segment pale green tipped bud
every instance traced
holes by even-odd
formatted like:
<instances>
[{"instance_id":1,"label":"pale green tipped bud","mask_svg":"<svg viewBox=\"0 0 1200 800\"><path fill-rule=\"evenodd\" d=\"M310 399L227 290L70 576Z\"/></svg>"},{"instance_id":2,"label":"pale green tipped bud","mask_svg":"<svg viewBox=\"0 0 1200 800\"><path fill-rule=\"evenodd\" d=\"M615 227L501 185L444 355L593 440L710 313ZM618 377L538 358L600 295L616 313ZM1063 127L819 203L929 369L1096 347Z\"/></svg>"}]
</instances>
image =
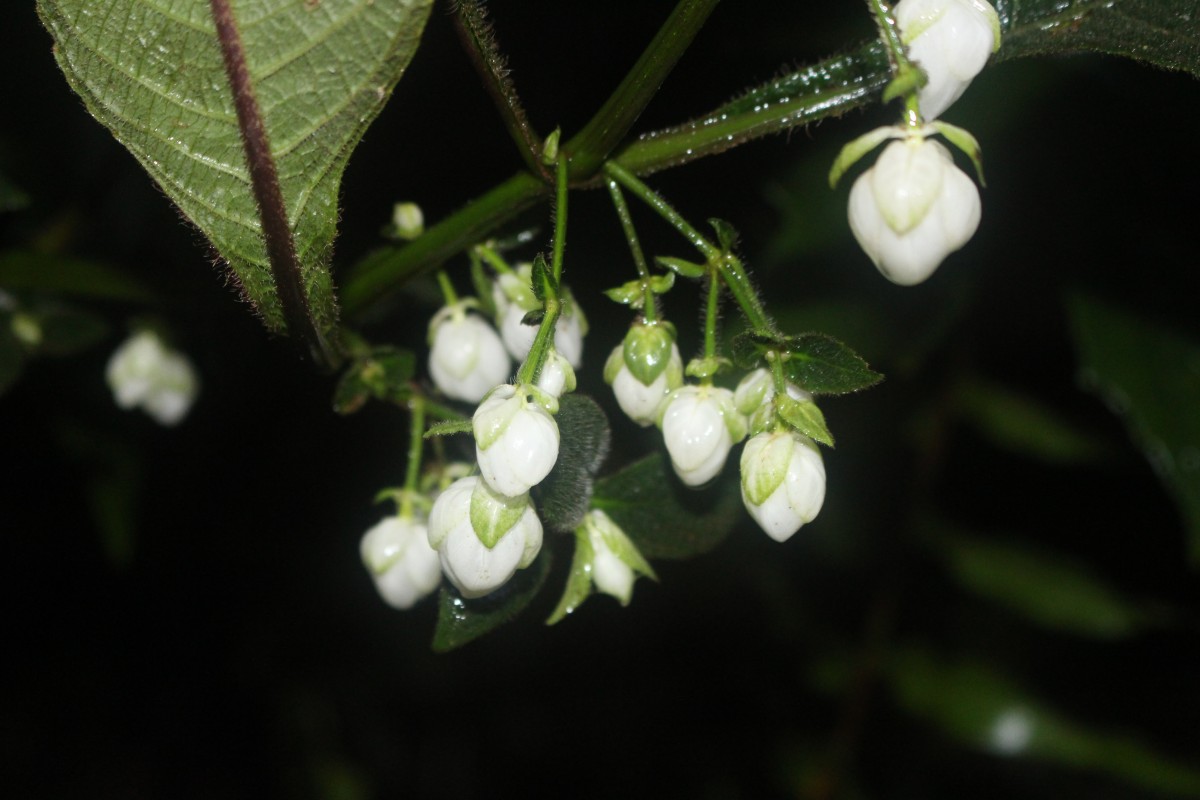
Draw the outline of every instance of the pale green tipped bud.
<instances>
[{"instance_id":1,"label":"pale green tipped bud","mask_svg":"<svg viewBox=\"0 0 1200 800\"><path fill-rule=\"evenodd\" d=\"M634 580L640 574L656 580L653 570L621 528L603 511L593 509L584 517L583 528L592 549L591 574L596 590L615 597L625 606L631 601Z\"/></svg>"},{"instance_id":2,"label":"pale green tipped bud","mask_svg":"<svg viewBox=\"0 0 1200 800\"><path fill-rule=\"evenodd\" d=\"M781 542L793 535L801 526L813 520L822 508L825 494L825 472L822 458L816 444L810 439L792 431L759 433L747 442L741 457L741 491L744 504L750 514L771 538Z\"/></svg>"},{"instance_id":3,"label":"pale green tipped bud","mask_svg":"<svg viewBox=\"0 0 1200 800\"><path fill-rule=\"evenodd\" d=\"M476 457L483 479L496 491L510 497L523 495L546 477L556 462L559 448L559 433L557 425L542 403L555 401L536 387L503 385L497 387L484 399L473 416L472 426L476 442Z\"/></svg>"},{"instance_id":4,"label":"pale green tipped bud","mask_svg":"<svg viewBox=\"0 0 1200 800\"><path fill-rule=\"evenodd\" d=\"M438 553L429 545L426 525L418 520L392 516L384 519L367 531L360 543L361 558L368 569L380 595L391 606L398 609L407 609L440 586L442 572Z\"/></svg>"},{"instance_id":5,"label":"pale green tipped bud","mask_svg":"<svg viewBox=\"0 0 1200 800\"><path fill-rule=\"evenodd\" d=\"M673 391L664 405L659 422L675 473L688 486L700 486L715 477L722 470L732 445L744 438L746 431L746 419L734 408L732 392L724 388L709 386L684 386Z\"/></svg>"},{"instance_id":6,"label":"pale green tipped bud","mask_svg":"<svg viewBox=\"0 0 1200 800\"><path fill-rule=\"evenodd\" d=\"M416 203L410 202L394 203L392 218L393 232L399 238L406 240L412 240L418 238L424 231L424 219L422 209Z\"/></svg>"}]
</instances>

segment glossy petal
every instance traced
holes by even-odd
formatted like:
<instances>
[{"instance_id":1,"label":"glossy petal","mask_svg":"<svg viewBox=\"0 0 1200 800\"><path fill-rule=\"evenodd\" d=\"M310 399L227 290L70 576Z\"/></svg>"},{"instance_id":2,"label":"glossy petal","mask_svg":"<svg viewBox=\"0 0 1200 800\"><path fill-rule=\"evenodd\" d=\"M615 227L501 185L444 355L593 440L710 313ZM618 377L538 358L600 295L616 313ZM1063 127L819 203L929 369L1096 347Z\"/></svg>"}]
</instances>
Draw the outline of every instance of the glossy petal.
<instances>
[{"instance_id":1,"label":"glossy petal","mask_svg":"<svg viewBox=\"0 0 1200 800\"><path fill-rule=\"evenodd\" d=\"M436 323L429 360L430 375L439 389L449 397L467 402L476 403L493 387L507 380L511 373L511 363L500 337L488 322L482 318L471 314L459 313L450 315Z\"/></svg>"},{"instance_id":2,"label":"glossy petal","mask_svg":"<svg viewBox=\"0 0 1200 800\"><path fill-rule=\"evenodd\" d=\"M749 513L772 539L781 542L789 538L803 525L814 520L823 505L826 481L823 461L817 446L809 438L790 432L761 433L747 442L741 457L741 485L743 501Z\"/></svg>"},{"instance_id":3,"label":"glossy petal","mask_svg":"<svg viewBox=\"0 0 1200 800\"><path fill-rule=\"evenodd\" d=\"M363 536L360 546L361 557L371 574L379 594L390 605L398 609L407 609L437 588L441 580L441 567L438 553L429 546L427 528L419 521L392 516L381 520Z\"/></svg>"}]
</instances>

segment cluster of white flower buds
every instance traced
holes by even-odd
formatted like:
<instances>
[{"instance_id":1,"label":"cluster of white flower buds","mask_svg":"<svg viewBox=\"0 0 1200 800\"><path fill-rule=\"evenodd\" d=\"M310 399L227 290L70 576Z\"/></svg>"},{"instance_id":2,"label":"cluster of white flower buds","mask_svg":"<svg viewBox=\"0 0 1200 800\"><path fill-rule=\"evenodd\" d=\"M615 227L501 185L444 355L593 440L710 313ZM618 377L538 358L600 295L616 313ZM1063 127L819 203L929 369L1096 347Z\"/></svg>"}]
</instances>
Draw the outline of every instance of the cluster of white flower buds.
<instances>
[{"instance_id":1,"label":"cluster of white flower buds","mask_svg":"<svg viewBox=\"0 0 1200 800\"><path fill-rule=\"evenodd\" d=\"M900 139L887 145L875 164L857 179L850 193L848 212L851 230L862 248L885 277L900 285L914 285L927 280L948 255L964 246L973 236L980 222L980 195L974 183L955 165L948 149L927 137L938 132L968 153L978 166L978 146L966 131L936 120L960 97L1000 43L1000 24L996 10L985 0L900 0L893 12L908 58L922 69L926 81L916 89L917 114L909 113L905 125L874 131L847 145L830 175L833 184L850 164L887 139Z\"/></svg>"},{"instance_id":2,"label":"cluster of white flower buds","mask_svg":"<svg viewBox=\"0 0 1200 800\"><path fill-rule=\"evenodd\" d=\"M199 391L199 380L195 370L186 356L167 346L157 333L147 329L136 332L124 341L114 352L107 363L106 379L118 406L124 409L140 408L162 426L175 426L185 417L193 404Z\"/></svg>"}]
</instances>

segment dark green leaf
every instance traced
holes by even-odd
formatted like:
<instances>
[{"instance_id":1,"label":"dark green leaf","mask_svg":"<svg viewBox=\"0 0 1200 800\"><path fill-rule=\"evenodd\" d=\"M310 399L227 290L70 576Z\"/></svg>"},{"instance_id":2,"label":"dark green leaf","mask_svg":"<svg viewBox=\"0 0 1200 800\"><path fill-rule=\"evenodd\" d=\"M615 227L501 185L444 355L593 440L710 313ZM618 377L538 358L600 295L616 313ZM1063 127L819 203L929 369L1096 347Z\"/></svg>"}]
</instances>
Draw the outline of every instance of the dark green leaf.
<instances>
[{"instance_id":1,"label":"dark green leaf","mask_svg":"<svg viewBox=\"0 0 1200 800\"><path fill-rule=\"evenodd\" d=\"M966 589L1006 607L1039 625L1101 639L1119 638L1131 634L1149 618L1145 613L1108 586L1083 565L1074 563L1063 557L1017 543L1001 542L954 534L940 539L937 550L958 582Z\"/></svg>"},{"instance_id":2,"label":"dark green leaf","mask_svg":"<svg viewBox=\"0 0 1200 800\"><path fill-rule=\"evenodd\" d=\"M547 296L552 294L558 296L558 288L551 271L542 254L538 252L533 261L531 267L531 285L535 298L540 302L544 303Z\"/></svg>"},{"instance_id":3,"label":"dark green leaf","mask_svg":"<svg viewBox=\"0 0 1200 800\"><path fill-rule=\"evenodd\" d=\"M1190 555L1193 566L1200 566L1200 412L1200 341L1182 335L1153 320L1141 318L1090 298L1074 297L1069 305L1074 340L1079 353L1082 382L1124 420L1132 436L1178 503L1190 532Z\"/></svg>"},{"instance_id":4,"label":"dark green leaf","mask_svg":"<svg viewBox=\"0 0 1200 800\"><path fill-rule=\"evenodd\" d=\"M1060 414L1037 399L983 378L966 378L959 384L954 395L957 411L985 437L998 447L1055 464L1081 464L1094 463L1109 454L1109 449L1072 420Z\"/></svg>"},{"instance_id":5,"label":"dark green leaf","mask_svg":"<svg viewBox=\"0 0 1200 800\"><path fill-rule=\"evenodd\" d=\"M372 348L368 354L351 365L342 376L334 393L333 408L338 414L348 414L357 411L370 398L398 404L406 403L411 394L409 383L415 373L415 356L409 351L388 346Z\"/></svg>"},{"instance_id":6,"label":"dark green leaf","mask_svg":"<svg viewBox=\"0 0 1200 800\"><path fill-rule=\"evenodd\" d=\"M646 559L685 559L710 551L720 543L739 522L746 518L736 480L720 479L704 491L695 491L682 486L673 476L669 465L660 453L656 453L596 482L592 505L606 512L634 543Z\"/></svg>"},{"instance_id":7,"label":"dark green leaf","mask_svg":"<svg viewBox=\"0 0 1200 800\"><path fill-rule=\"evenodd\" d=\"M100 263L61 256L28 252L10 251L0 254L0 285L9 290L33 290L56 294L72 294L86 297L148 303L154 300L153 293L136 279L117 269Z\"/></svg>"},{"instance_id":8,"label":"dark green leaf","mask_svg":"<svg viewBox=\"0 0 1200 800\"><path fill-rule=\"evenodd\" d=\"M446 582L441 589L438 602L439 612L432 647L435 652L444 653L458 648L512 620L528 607L544 583L550 568L550 553L544 548L530 567L518 571L509 582L485 597L469 600L463 599L453 587Z\"/></svg>"},{"instance_id":9,"label":"dark green leaf","mask_svg":"<svg viewBox=\"0 0 1200 800\"><path fill-rule=\"evenodd\" d=\"M953 738L969 746L1007 756L1021 756L1114 775L1141 789L1194 796L1200 792L1200 771L1168 759L1131 736L1107 732L1099 732L1067 718L1048 707L991 666L971 661L945 661L926 651L911 648L895 655L887 667L887 675L900 707L934 725Z\"/></svg>"},{"instance_id":10,"label":"dark green leaf","mask_svg":"<svg viewBox=\"0 0 1200 800\"><path fill-rule=\"evenodd\" d=\"M787 356L783 366L790 380L812 394L842 394L858 391L874 385L882 380L883 376L871 370L864 360L848 347L832 337L817 333L807 333L787 339Z\"/></svg>"},{"instance_id":11,"label":"dark green leaf","mask_svg":"<svg viewBox=\"0 0 1200 800\"><path fill-rule=\"evenodd\" d=\"M554 625L579 608L592 592L592 575L591 570L594 557L594 551L588 535L577 532L575 538L575 549L564 592L558 604L546 621L546 625Z\"/></svg>"},{"instance_id":12,"label":"dark green leaf","mask_svg":"<svg viewBox=\"0 0 1200 800\"><path fill-rule=\"evenodd\" d=\"M231 89L209 2L164 5L142 0L39 0L38 12L55 41L54 53L72 88L81 95L89 111L123 143L185 214L214 244L271 330L284 330L284 320L266 250L258 206L253 195ZM339 181L351 152L382 107L415 52L432 0L403 3L350 0L281 3L276 0L239 0L236 14L251 83L262 115L300 265L302 286L319 330L328 330L337 316L328 267L337 225Z\"/></svg>"},{"instance_id":13,"label":"dark green leaf","mask_svg":"<svg viewBox=\"0 0 1200 800\"><path fill-rule=\"evenodd\" d=\"M821 411L815 402L808 400L798 401L786 395L777 395L774 400L779 416L789 425L800 433L820 443L830 447L834 447L834 440Z\"/></svg>"},{"instance_id":14,"label":"dark green leaf","mask_svg":"<svg viewBox=\"0 0 1200 800\"><path fill-rule=\"evenodd\" d=\"M556 418L560 433L560 448L558 458L552 471L534 492L542 522L549 531L573 531L581 522L590 505L595 477L609 450L611 433L606 416L596 402L584 394L570 393L560 398L559 411Z\"/></svg>"},{"instance_id":15,"label":"dark green leaf","mask_svg":"<svg viewBox=\"0 0 1200 800\"><path fill-rule=\"evenodd\" d=\"M1095 52L1124 56L1165 68L1187 71L1200 76L1200 15L1193 0L1008 0L997 0L995 5L1000 16L1003 33L1001 50L996 56L997 61L1027 56Z\"/></svg>"}]
</instances>

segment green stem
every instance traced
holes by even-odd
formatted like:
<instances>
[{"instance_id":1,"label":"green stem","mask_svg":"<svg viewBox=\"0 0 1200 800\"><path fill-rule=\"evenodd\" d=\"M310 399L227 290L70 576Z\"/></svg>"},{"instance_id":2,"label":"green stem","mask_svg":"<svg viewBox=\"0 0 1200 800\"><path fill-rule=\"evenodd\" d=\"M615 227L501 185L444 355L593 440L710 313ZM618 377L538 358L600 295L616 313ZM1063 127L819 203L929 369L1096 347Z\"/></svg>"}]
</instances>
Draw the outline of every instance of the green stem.
<instances>
[{"instance_id":1,"label":"green stem","mask_svg":"<svg viewBox=\"0 0 1200 800\"><path fill-rule=\"evenodd\" d=\"M448 276L444 270L439 270L437 274L437 278L446 306L452 306L457 304L459 299Z\"/></svg>"},{"instance_id":2,"label":"green stem","mask_svg":"<svg viewBox=\"0 0 1200 800\"><path fill-rule=\"evenodd\" d=\"M719 311L719 302L722 283L715 268L709 270L704 339L704 359L709 360L715 359L717 352L717 330ZM704 378L704 383L711 384L711 376Z\"/></svg>"},{"instance_id":3,"label":"green stem","mask_svg":"<svg viewBox=\"0 0 1200 800\"><path fill-rule=\"evenodd\" d=\"M563 266L563 258L565 249L568 205L568 170L567 159L561 157L556 164L556 187L554 213L555 222L552 249L552 272L555 284L560 284Z\"/></svg>"},{"instance_id":4,"label":"green stem","mask_svg":"<svg viewBox=\"0 0 1200 800\"><path fill-rule=\"evenodd\" d=\"M519 369L516 380L517 384L536 384L549 351L553 345L556 324L561 312L561 303L558 297L546 296L544 308L544 315L529 354Z\"/></svg>"},{"instance_id":5,"label":"green stem","mask_svg":"<svg viewBox=\"0 0 1200 800\"><path fill-rule=\"evenodd\" d=\"M582 130L564 146L571 155L571 174L576 179L592 177L628 132L680 58L690 45L719 0L681 0L618 87Z\"/></svg>"},{"instance_id":6,"label":"green stem","mask_svg":"<svg viewBox=\"0 0 1200 800\"><path fill-rule=\"evenodd\" d=\"M413 501L418 491L424 441L425 415L425 400L420 394L414 394L409 404L411 413L409 451L404 490L398 515L405 519L411 519L413 514Z\"/></svg>"},{"instance_id":7,"label":"green stem","mask_svg":"<svg viewBox=\"0 0 1200 800\"><path fill-rule=\"evenodd\" d=\"M657 320L657 302L650 284L650 273L625 199L618 183L610 178L607 183L614 206L631 251L641 282L643 293L643 317L646 322L652 324Z\"/></svg>"},{"instance_id":8,"label":"green stem","mask_svg":"<svg viewBox=\"0 0 1200 800\"><path fill-rule=\"evenodd\" d=\"M718 264L721 276L755 332L760 334L777 335L778 331L773 321L767 312L760 296L752 284L739 259L734 254L725 254Z\"/></svg>"},{"instance_id":9,"label":"green stem","mask_svg":"<svg viewBox=\"0 0 1200 800\"><path fill-rule=\"evenodd\" d=\"M485 239L497 228L513 219L546 195L548 188L544 183L529 173L519 173L453 214L426 230L424 234L409 244L399 247L386 247L375 251L354 267L344 283L341 296L344 313L349 317L359 316L415 275L438 266L466 247Z\"/></svg>"},{"instance_id":10,"label":"green stem","mask_svg":"<svg viewBox=\"0 0 1200 800\"><path fill-rule=\"evenodd\" d=\"M513 274L513 270L506 261L494 248L487 244L481 244L474 247L473 252L483 259L498 275Z\"/></svg>"},{"instance_id":11,"label":"green stem","mask_svg":"<svg viewBox=\"0 0 1200 800\"><path fill-rule=\"evenodd\" d=\"M653 209L699 250L708 260L718 259L722 252L689 223L664 199L622 166L612 161L605 163L604 170L607 175L633 193Z\"/></svg>"},{"instance_id":12,"label":"green stem","mask_svg":"<svg viewBox=\"0 0 1200 800\"><path fill-rule=\"evenodd\" d=\"M893 74L897 78L906 75L912 75L912 88L906 91L904 97L904 121L910 127L920 128L924 123L919 110L919 98L916 90L924 80L918 67L908 58L906 49L902 41L899 28L891 9L884 0L866 0L874 15L881 40L886 47ZM889 93L885 92L885 100L890 99Z\"/></svg>"}]
</instances>

